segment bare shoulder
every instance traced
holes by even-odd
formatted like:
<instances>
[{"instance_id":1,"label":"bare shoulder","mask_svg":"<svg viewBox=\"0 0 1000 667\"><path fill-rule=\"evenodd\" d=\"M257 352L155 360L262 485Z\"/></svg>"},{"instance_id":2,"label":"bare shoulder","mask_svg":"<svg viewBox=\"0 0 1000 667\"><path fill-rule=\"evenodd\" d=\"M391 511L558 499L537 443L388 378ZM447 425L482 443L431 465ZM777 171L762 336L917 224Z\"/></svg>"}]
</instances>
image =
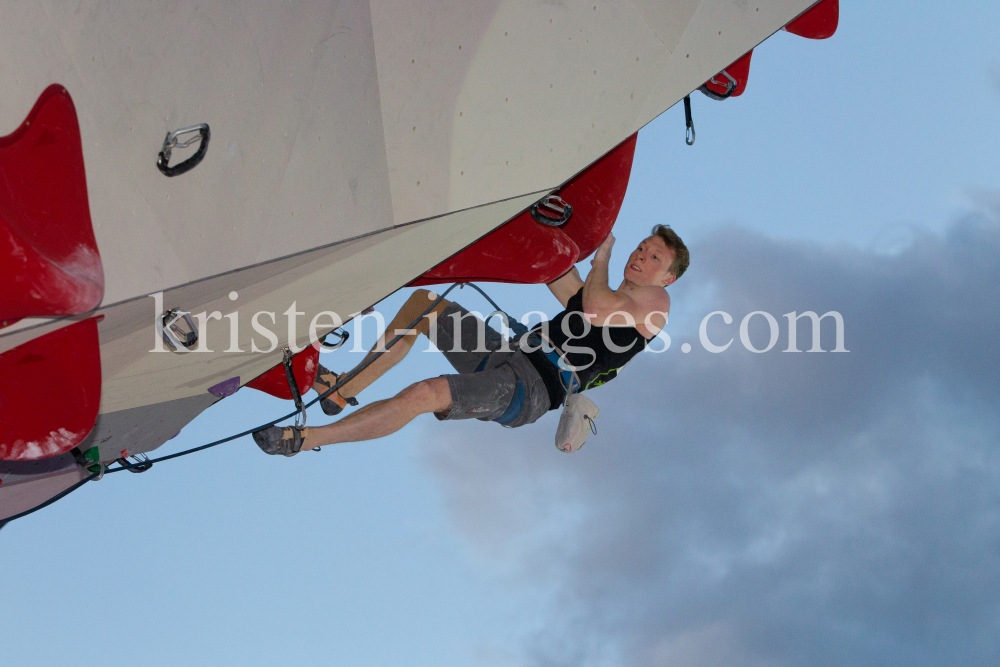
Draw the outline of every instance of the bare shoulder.
<instances>
[{"instance_id":1,"label":"bare shoulder","mask_svg":"<svg viewBox=\"0 0 1000 667\"><path fill-rule=\"evenodd\" d=\"M664 313L669 312L670 302L670 297L666 290L660 287L652 286L643 286L636 290L633 297L641 309L647 313L656 312Z\"/></svg>"},{"instance_id":2,"label":"bare shoulder","mask_svg":"<svg viewBox=\"0 0 1000 667\"><path fill-rule=\"evenodd\" d=\"M642 334L648 338L654 336L665 327L670 307L670 298L665 289L653 286L645 286L635 291L633 298L637 308L635 314L638 328ZM650 326L646 326L647 321Z\"/></svg>"}]
</instances>

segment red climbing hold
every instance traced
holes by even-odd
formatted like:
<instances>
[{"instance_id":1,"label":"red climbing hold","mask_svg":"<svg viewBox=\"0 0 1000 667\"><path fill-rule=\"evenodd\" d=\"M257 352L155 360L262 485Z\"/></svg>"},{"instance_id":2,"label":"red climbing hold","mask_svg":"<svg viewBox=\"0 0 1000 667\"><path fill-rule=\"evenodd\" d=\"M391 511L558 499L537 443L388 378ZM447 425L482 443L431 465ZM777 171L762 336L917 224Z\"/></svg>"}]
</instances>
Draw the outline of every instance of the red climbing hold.
<instances>
[{"instance_id":1,"label":"red climbing hold","mask_svg":"<svg viewBox=\"0 0 1000 667\"><path fill-rule=\"evenodd\" d=\"M524 212L469 247L433 268L411 283L410 286L427 285L445 282L462 281L468 282L481 281L519 283L542 283L551 281L570 270L579 256L579 247L560 229L540 224L533 219L528 212Z\"/></svg>"},{"instance_id":2,"label":"red climbing hold","mask_svg":"<svg viewBox=\"0 0 1000 667\"><path fill-rule=\"evenodd\" d=\"M46 458L67 452L85 439L95 424L100 403L102 381L97 318L89 318L43 335L0 354L0 460L20 461Z\"/></svg>"},{"instance_id":3,"label":"red climbing hold","mask_svg":"<svg viewBox=\"0 0 1000 667\"><path fill-rule=\"evenodd\" d=\"M628 184L636 143L636 135L632 135L568 182L556 193L572 207L572 214L567 222L558 227L540 223L526 210L489 234L411 282L410 287L456 281L482 281L537 284L550 282L570 270L574 264L590 255L607 236L616 221Z\"/></svg>"},{"instance_id":4,"label":"red climbing hold","mask_svg":"<svg viewBox=\"0 0 1000 667\"><path fill-rule=\"evenodd\" d=\"M0 328L25 317L47 317L79 314L95 308L103 297L104 283L103 269L91 223L79 126L72 99L62 85L51 85L44 91L21 126L11 134L0 138L0 283L5 287L0 293Z\"/></svg>"},{"instance_id":5,"label":"red climbing hold","mask_svg":"<svg viewBox=\"0 0 1000 667\"><path fill-rule=\"evenodd\" d=\"M633 134L566 184L557 194L574 206L573 217L560 229L576 243L580 251L577 261L581 261L594 252L607 236L617 219L628 187L638 134Z\"/></svg>"},{"instance_id":6,"label":"red climbing hold","mask_svg":"<svg viewBox=\"0 0 1000 667\"><path fill-rule=\"evenodd\" d=\"M300 394L305 394L314 385L318 369L318 363L319 351L318 346L311 345L293 356L292 367L294 377ZM293 398L283 364L279 364L260 376L249 382L246 386L265 392L280 399L289 400Z\"/></svg>"},{"instance_id":7,"label":"red climbing hold","mask_svg":"<svg viewBox=\"0 0 1000 667\"><path fill-rule=\"evenodd\" d=\"M811 7L785 26L785 30L791 33L811 39L825 39L830 37L836 32L839 21L839 0L821 0Z\"/></svg>"}]
</instances>

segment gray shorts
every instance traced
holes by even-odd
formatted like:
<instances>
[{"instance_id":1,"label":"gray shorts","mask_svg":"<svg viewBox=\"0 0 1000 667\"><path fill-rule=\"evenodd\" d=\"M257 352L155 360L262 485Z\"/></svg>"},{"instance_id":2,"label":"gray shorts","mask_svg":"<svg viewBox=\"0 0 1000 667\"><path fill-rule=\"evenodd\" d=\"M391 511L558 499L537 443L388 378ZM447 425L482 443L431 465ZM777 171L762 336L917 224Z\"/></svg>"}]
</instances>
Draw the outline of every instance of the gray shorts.
<instances>
[{"instance_id":1,"label":"gray shorts","mask_svg":"<svg viewBox=\"0 0 1000 667\"><path fill-rule=\"evenodd\" d=\"M457 304L451 303L430 328L431 339L459 374L443 376L449 384L453 408L446 414L435 413L439 420L448 420L476 418L485 421L495 421L512 428L532 423L550 409L550 398L543 380L533 365L515 345L509 345L510 351L503 351L501 334Z\"/></svg>"}]
</instances>

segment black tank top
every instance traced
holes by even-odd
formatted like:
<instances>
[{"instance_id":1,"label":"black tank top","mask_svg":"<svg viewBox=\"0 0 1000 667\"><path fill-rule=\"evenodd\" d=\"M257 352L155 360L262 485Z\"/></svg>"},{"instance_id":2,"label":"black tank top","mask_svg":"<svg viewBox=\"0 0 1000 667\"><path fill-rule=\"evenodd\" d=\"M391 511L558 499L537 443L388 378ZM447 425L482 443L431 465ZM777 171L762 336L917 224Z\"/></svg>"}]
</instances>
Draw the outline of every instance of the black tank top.
<instances>
[{"instance_id":1,"label":"black tank top","mask_svg":"<svg viewBox=\"0 0 1000 667\"><path fill-rule=\"evenodd\" d=\"M649 341L635 327L621 326L596 326L586 321L583 312L583 287L568 300L566 309L558 314L551 321L535 326L532 331L542 330L552 342L562 349L569 364L575 367L583 391L606 383L615 378L621 368L646 347ZM550 409L555 409L563 403L565 392L557 369L548 359L542 351L534 351L526 354L545 382L552 404ZM610 349L606 341L611 342L615 349Z\"/></svg>"}]
</instances>

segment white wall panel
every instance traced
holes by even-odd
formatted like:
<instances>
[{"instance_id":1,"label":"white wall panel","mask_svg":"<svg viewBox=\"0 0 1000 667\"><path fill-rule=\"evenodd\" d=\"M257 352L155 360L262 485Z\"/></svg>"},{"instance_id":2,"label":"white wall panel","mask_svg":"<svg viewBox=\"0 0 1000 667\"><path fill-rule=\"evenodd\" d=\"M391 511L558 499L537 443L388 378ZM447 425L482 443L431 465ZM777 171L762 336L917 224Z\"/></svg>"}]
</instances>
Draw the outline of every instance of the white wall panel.
<instances>
[{"instance_id":1,"label":"white wall panel","mask_svg":"<svg viewBox=\"0 0 1000 667\"><path fill-rule=\"evenodd\" d=\"M44 88L55 81L65 85L74 99L81 126L92 217L106 272L105 304L390 226L388 190L368 3L315 2L269 2L7 3L0 26L0 51L6 64L0 71L0 134L15 130ZM213 137L205 160L190 173L166 179L154 165L166 131L202 122L210 123Z\"/></svg>"}]
</instances>

